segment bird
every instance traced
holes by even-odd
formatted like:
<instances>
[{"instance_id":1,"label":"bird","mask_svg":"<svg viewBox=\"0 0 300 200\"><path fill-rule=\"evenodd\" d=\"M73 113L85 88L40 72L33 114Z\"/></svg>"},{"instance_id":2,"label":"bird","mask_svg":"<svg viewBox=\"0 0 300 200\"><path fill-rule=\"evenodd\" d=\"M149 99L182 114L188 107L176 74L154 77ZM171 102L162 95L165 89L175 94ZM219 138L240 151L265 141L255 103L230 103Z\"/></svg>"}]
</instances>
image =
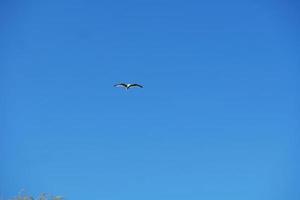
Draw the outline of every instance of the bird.
<instances>
[{"instance_id":1,"label":"bird","mask_svg":"<svg viewBox=\"0 0 300 200\"><path fill-rule=\"evenodd\" d=\"M125 88L127 90L131 88L136 87L143 88L143 86L139 84L133 83L134 84L122 83L118 83L120 84L115 84L114 87L118 87Z\"/></svg>"}]
</instances>

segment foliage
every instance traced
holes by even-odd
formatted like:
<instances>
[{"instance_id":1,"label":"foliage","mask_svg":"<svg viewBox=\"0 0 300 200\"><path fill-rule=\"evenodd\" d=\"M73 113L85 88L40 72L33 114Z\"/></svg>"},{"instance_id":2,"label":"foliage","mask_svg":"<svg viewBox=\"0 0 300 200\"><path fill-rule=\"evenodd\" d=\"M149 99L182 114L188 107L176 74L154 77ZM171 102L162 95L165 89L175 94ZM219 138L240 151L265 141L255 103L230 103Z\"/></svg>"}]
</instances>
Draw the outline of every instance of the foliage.
<instances>
[{"instance_id":1,"label":"foliage","mask_svg":"<svg viewBox=\"0 0 300 200\"><path fill-rule=\"evenodd\" d=\"M57 195L55 196L44 193L40 194L39 196L35 198L32 196L22 193L19 194L19 195L8 200L63 200L65 199L61 196L57 196Z\"/></svg>"}]
</instances>

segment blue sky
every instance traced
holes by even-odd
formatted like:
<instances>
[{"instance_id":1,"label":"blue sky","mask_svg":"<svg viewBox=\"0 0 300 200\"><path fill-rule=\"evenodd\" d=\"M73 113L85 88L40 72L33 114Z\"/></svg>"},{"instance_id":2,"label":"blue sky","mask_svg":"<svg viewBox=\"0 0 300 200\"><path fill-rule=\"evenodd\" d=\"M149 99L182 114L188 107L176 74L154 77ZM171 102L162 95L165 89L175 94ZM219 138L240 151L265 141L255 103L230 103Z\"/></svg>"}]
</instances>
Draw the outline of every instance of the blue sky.
<instances>
[{"instance_id":1,"label":"blue sky","mask_svg":"<svg viewBox=\"0 0 300 200\"><path fill-rule=\"evenodd\" d=\"M71 200L93 199L114 200L126 199L167 200L218 200L222 199L239 200L294 200L300 198L299 122L300 4L295 0L245 0L179 1L175 0L77 1L64 0L40 1L3 1L0 5L0 81L0 196L11 197L24 188L30 194L45 192L62 195ZM135 82L143 84L146 88L126 91L111 86L119 82Z\"/></svg>"}]
</instances>

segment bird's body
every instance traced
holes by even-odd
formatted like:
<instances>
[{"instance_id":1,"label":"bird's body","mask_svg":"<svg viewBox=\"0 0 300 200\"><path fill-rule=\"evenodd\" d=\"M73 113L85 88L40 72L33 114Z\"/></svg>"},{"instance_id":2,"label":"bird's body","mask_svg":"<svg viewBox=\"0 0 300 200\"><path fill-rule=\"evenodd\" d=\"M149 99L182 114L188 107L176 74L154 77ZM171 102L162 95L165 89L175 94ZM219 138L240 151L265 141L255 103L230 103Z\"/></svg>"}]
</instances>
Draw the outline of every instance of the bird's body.
<instances>
[{"instance_id":1,"label":"bird's body","mask_svg":"<svg viewBox=\"0 0 300 200\"><path fill-rule=\"evenodd\" d=\"M136 87L143 88L143 86L139 84L134 84L136 83L132 84L124 83L120 83L115 85L114 86L114 87L118 87L125 88L127 90L131 88Z\"/></svg>"}]
</instances>

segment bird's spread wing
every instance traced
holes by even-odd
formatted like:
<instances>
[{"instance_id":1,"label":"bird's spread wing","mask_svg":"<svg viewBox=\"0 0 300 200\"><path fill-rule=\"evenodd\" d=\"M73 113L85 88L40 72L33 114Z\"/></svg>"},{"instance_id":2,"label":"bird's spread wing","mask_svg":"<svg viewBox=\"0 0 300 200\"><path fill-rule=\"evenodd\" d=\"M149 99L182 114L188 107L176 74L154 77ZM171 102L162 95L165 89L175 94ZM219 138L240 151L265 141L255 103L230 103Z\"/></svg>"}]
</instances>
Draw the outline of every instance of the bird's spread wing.
<instances>
[{"instance_id":1,"label":"bird's spread wing","mask_svg":"<svg viewBox=\"0 0 300 200\"><path fill-rule=\"evenodd\" d=\"M131 84L130 83L129 88L134 87L138 87L143 88L143 86L139 84Z\"/></svg>"},{"instance_id":2,"label":"bird's spread wing","mask_svg":"<svg viewBox=\"0 0 300 200\"><path fill-rule=\"evenodd\" d=\"M128 86L124 83L119 83L121 84L115 84L114 87L126 87Z\"/></svg>"}]
</instances>

